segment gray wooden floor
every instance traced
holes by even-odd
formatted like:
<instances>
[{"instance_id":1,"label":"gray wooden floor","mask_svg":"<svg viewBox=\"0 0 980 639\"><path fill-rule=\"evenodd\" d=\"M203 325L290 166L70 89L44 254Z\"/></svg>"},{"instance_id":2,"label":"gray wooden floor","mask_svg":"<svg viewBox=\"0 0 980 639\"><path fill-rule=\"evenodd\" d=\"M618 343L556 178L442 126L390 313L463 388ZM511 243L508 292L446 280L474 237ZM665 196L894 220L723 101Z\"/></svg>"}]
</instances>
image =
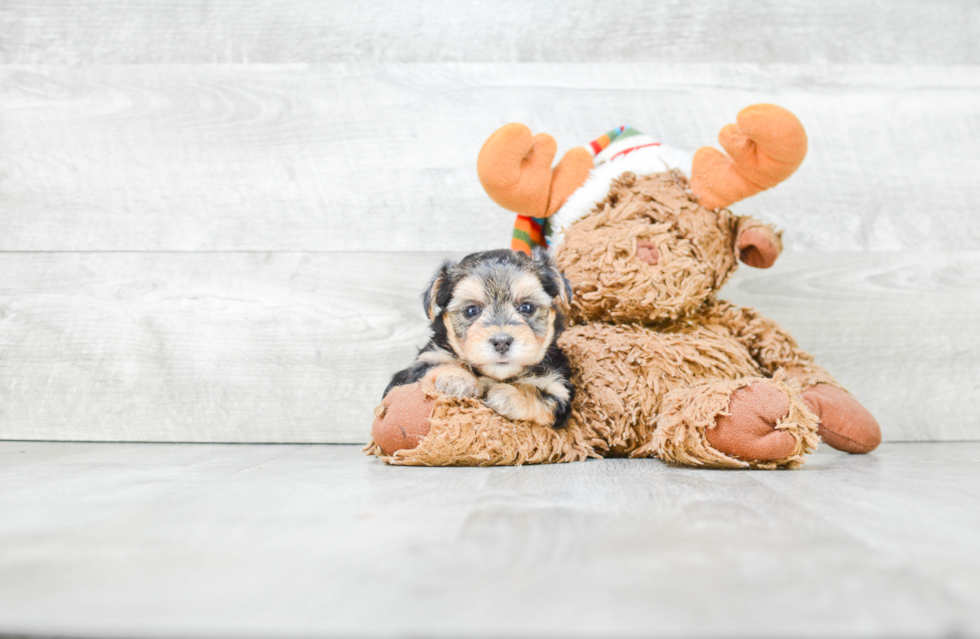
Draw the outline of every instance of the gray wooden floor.
<instances>
[{"instance_id":1,"label":"gray wooden floor","mask_svg":"<svg viewBox=\"0 0 980 639\"><path fill-rule=\"evenodd\" d=\"M739 472L671 468L652 460L607 460L560 466L476 469L391 468L362 456L356 446L208 445L1 442L0 457L0 633L88 637L545 636L980 636L980 443L886 444L869 456L849 456L822 448L799 472Z\"/></svg>"}]
</instances>

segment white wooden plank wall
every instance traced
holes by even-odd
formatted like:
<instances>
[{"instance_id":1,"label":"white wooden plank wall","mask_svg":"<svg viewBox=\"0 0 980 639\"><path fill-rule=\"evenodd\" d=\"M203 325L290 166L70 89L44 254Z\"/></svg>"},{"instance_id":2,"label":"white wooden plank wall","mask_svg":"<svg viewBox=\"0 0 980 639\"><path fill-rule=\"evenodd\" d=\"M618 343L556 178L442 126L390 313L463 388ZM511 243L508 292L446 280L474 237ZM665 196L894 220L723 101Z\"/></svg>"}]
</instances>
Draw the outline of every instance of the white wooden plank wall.
<instances>
[{"instance_id":1,"label":"white wooden plank wall","mask_svg":"<svg viewBox=\"0 0 980 639\"><path fill-rule=\"evenodd\" d=\"M810 157L791 181L734 208L785 227L788 251L770 272L742 270L725 294L735 302L757 306L784 324L880 417L888 441L980 439L980 417L972 407L980 396L980 149L980 5L972 2L430 2L383 0L360 2L267 1L7 2L0 4L0 438L150 441L359 442L365 439L371 410L390 373L407 363L426 335L418 295L440 258L507 245L512 216L491 204L475 180L475 156L486 136L503 123L520 120L556 136L563 150L625 123L691 149L713 140L743 105L770 100L796 111L811 133Z\"/></svg>"}]
</instances>

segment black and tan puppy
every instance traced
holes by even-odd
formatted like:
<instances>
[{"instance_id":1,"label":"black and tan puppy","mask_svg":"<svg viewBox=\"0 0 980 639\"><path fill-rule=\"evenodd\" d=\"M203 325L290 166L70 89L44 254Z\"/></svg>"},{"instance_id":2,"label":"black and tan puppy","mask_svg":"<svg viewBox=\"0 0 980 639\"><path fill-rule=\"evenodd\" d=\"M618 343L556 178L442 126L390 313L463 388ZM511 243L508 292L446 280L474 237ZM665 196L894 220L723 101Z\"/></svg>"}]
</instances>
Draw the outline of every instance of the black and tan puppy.
<instances>
[{"instance_id":1,"label":"black and tan puppy","mask_svg":"<svg viewBox=\"0 0 980 639\"><path fill-rule=\"evenodd\" d=\"M574 391L569 381L568 361L555 342L564 327L563 307L569 303L572 288L544 252L537 252L533 258L512 250L495 250L469 255L457 264L447 260L440 268L423 297L424 308L432 324L433 338L420 351L413 365L395 375L386 389L385 394L396 386L418 382L454 396L481 398L492 409L509 419L530 421L559 428L567 423Z\"/></svg>"}]
</instances>

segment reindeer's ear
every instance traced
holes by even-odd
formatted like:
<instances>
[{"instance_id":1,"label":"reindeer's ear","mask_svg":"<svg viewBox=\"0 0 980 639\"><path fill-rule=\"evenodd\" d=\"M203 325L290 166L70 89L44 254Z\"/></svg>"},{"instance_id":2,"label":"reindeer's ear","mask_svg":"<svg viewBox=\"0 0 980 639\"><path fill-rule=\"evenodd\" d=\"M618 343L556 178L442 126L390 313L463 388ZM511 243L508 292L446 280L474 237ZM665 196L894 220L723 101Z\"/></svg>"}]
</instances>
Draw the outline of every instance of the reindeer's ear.
<instances>
[{"instance_id":1,"label":"reindeer's ear","mask_svg":"<svg viewBox=\"0 0 980 639\"><path fill-rule=\"evenodd\" d=\"M558 268L548 254L543 248L538 247L533 250L532 256L536 264L546 292L554 298L557 297L564 306L569 306L572 298L572 287L571 283Z\"/></svg>"},{"instance_id":2,"label":"reindeer's ear","mask_svg":"<svg viewBox=\"0 0 980 639\"><path fill-rule=\"evenodd\" d=\"M781 232L770 225L766 224L747 216L739 217L736 229L735 248L736 254L743 263L756 268L769 268L774 264L782 250Z\"/></svg>"},{"instance_id":3,"label":"reindeer's ear","mask_svg":"<svg viewBox=\"0 0 980 639\"><path fill-rule=\"evenodd\" d=\"M424 310L430 322L435 319L439 307L449 302L448 299L443 299L451 293L450 284L450 276L455 263L447 259L436 273L422 296Z\"/></svg>"}]
</instances>

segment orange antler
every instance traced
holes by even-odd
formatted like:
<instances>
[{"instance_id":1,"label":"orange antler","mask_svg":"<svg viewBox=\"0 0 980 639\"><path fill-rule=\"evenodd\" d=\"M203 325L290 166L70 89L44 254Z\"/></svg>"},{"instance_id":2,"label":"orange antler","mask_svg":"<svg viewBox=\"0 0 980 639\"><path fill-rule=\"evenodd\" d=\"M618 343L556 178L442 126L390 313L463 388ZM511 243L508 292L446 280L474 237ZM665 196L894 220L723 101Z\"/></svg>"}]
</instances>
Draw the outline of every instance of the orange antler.
<instances>
[{"instance_id":1,"label":"orange antler","mask_svg":"<svg viewBox=\"0 0 980 639\"><path fill-rule=\"evenodd\" d=\"M695 154L690 182L692 191L702 205L710 209L722 208L771 187L788 178L801 164L807 152L807 136L801 123L791 112L779 106L768 104L757 104L745 108L737 115L737 124L725 125L719 135L719 143L728 152L728 156L710 147L701 147Z\"/></svg>"},{"instance_id":2,"label":"orange antler","mask_svg":"<svg viewBox=\"0 0 980 639\"><path fill-rule=\"evenodd\" d=\"M521 215L538 218L548 217L556 212L572 192L584 183L593 165L592 156L582 147L572 148L552 171L551 165L557 150L555 139L547 134L532 135L530 130L525 124L507 124L490 136L481 149L477 162L478 175L487 194L498 204Z\"/></svg>"}]
</instances>

